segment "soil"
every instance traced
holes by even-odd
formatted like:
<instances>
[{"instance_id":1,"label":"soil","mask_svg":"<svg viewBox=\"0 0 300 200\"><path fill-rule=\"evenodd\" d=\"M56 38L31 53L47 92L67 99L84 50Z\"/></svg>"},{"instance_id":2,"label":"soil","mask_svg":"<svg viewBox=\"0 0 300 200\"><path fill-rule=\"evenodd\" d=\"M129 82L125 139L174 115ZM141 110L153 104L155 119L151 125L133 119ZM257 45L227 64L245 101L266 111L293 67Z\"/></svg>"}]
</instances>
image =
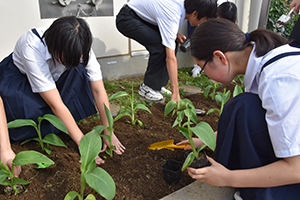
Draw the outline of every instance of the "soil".
<instances>
[{"instance_id":1,"label":"soil","mask_svg":"<svg viewBox=\"0 0 300 200\"><path fill-rule=\"evenodd\" d=\"M122 143L126 148L125 152L122 156L116 155L109 157L106 153L101 153L100 156L105 159L105 164L100 166L110 174L114 180L116 185L116 194L114 199L119 200L157 200L195 181L188 175L186 170L182 172L180 182L173 185L169 185L164 181L161 167L167 159L171 159L184 162L184 150L149 150L147 147L152 143L165 140L173 139L175 143L185 139L181 133L176 129L171 127L175 119L170 114L164 118L164 104L158 103L149 107L153 115L145 111L139 111L136 116L145 124L141 127L137 125L134 126L126 122L128 118L122 118L114 123L114 132ZM72 141L68 135L61 133L57 134L69 148L65 148L50 146L52 152L49 156L56 164L46 169L37 169L35 165L31 165L23 166L20 178L32 182L24 187L26 192L16 195L7 195L3 194L4 186L0 186L0 199L29 200L35 199L46 200L63 199L69 191L80 191L80 158L76 144ZM211 108L219 108L215 101L205 98L203 94L194 94L183 97L191 100L195 107L207 111ZM16 143L12 144L13 150L17 153L21 151L31 150L35 150L42 153L39 144L33 141L23 145ZM210 124L213 130L217 130L218 113L214 112L208 115L198 116L198 122L204 121ZM95 126L100 124L100 120L92 120L79 126L83 133L88 133ZM87 185L85 192L86 195L92 193L98 200L103 198ZM208 150L209 156L214 156L214 152ZM233 86L230 88L226 87L232 91Z\"/></svg>"}]
</instances>

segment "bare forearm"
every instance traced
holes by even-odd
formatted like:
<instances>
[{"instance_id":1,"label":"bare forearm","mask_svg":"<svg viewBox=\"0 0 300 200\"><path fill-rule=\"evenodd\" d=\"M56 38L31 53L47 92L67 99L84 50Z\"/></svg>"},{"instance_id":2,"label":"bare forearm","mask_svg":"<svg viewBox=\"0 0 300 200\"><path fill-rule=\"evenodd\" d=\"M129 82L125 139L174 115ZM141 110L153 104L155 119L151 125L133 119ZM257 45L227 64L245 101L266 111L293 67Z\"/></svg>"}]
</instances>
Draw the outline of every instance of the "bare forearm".
<instances>
[{"instance_id":1,"label":"bare forearm","mask_svg":"<svg viewBox=\"0 0 300 200\"><path fill-rule=\"evenodd\" d=\"M229 182L228 186L237 187L271 187L291 184L300 183L300 172L299 167L296 167L296 165L286 162L284 159L262 167L246 170L235 170L228 173L229 177L226 178Z\"/></svg>"},{"instance_id":2,"label":"bare forearm","mask_svg":"<svg viewBox=\"0 0 300 200\"><path fill-rule=\"evenodd\" d=\"M175 96L175 100L177 97L178 94L179 96L178 79L178 73L177 60L175 55L175 51L171 49L166 47L166 52L167 56L166 58L167 68L171 85L172 91L172 96L176 95Z\"/></svg>"},{"instance_id":3,"label":"bare forearm","mask_svg":"<svg viewBox=\"0 0 300 200\"><path fill-rule=\"evenodd\" d=\"M11 150L11 146L10 142L9 137L7 126L7 122L4 108L2 100L2 98L0 98L0 150L1 152L9 150Z\"/></svg>"}]
</instances>

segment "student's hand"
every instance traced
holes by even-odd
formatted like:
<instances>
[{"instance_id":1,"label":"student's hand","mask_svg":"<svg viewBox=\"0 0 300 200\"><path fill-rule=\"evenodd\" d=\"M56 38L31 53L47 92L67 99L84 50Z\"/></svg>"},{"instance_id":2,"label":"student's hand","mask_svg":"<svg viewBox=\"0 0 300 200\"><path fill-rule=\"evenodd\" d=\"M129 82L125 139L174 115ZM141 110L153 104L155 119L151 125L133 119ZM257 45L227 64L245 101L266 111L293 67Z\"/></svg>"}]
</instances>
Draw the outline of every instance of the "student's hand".
<instances>
[{"instance_id":1,"label":"student's hand","mask_svg":"<svg viewBox=\"0 0 300 200\"><path fill-rule=\"evenodd\" d=\"M10 170L12 167L12 162L16 155L15 154L12 149L5 151L1 151L1 160ZM17 177L18 177L21 171L21 166L15 166L14 169L14 176Z\"/></svg>"},{"instance_id":2,"label":"student's hand","mask_svg":"<svg viewBox=\"0 0 300 200\"><path fill-rule=\"evenodd\" d=\"M116 134L112 133L112 146L113 144L116 148L117 149L113 150L116 154L121 155L123 152L124 154L125 149L126 149L121 143L115 135ZM103 139L103 143L102 150L99 152L101 153L105 151L107 147L110 148L108 139L102 138ZM106 128L104 131L104 134L109 135L109 134Z\"/></svg>"},{"instance_id":3,"label":"student's hand","mask_svg":"<svg viewBox=\"0 0 300 200\"><path fill-rule=\"evenodd\" d=\"M197 148L204 144L199 138L193 138L193 141L195 145L195 148ZM188 140L184 140L180 142L175 145L190 144ZM184 150L192 150L192 147L190 146L186 147L185 146Z\"/></svg>"},{"instance_id":4,"label":"student's hand","mask_svg":"<svg viewBox=\"0 0 300 200\"><path fill-rule=\"evenodd\" d=\"M180 43L181 44L186 40L186 36L182 34L178 33L177 32L177 36L176 41Z\"/></svg>"},{"instance_id":5,"label":"student's hand","mask_svg":"<svg viewBox=\"0 0 300 200\"><path fill-rule=\"evenodd\" d=\"M298 10L300 6L300 0L294 0L290 5L290 10L294 7L295 7L294 12L296 13Z\"/></svg>"},{"instance_id":6,"label":"student's hand","mask_svg":"<svg viewBox=\"0 0 300 200\"><path fill-rule=\"evenodd\" d=\"M204 182L212 186L221 186L219 187L225 186L229 186L229 185L228 181L230 177L229 172L230 174L230 170L229 170L219 163L217 162L213 159L207 156L208 161L211 163L211 166L197 169L188 167L188 169L187 167L188 173L191 177L191 178L195 179L200 182Z\"/></svg>"}]
</instances>

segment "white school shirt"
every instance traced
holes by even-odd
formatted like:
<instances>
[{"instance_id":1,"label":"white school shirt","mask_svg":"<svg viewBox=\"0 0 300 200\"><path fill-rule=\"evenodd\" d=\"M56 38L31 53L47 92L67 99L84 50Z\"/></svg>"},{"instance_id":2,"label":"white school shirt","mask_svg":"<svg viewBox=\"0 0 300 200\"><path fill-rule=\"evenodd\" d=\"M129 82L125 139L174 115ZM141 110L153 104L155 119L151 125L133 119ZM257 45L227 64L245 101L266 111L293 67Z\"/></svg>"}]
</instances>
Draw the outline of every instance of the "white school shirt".
<instances>
[{"instance_id":1,"label":"white school shirt","mask_svg":"<svg viewBox=\"0 0 300 200\"><path fill-rule=\"evenodd\" d=\"M134 10L139 17L145 21L159 27L160 34L162 38L162 44L167 47L171 49L175 50L175 42L179 28L184 22L186 13L184 6L184 0L130 0L127 4L130 8Z\"/></svg>"},{"instance_id":2,"label":"white school shirt","mask_svg":"<svg viewBox=\"0 0 300 200\"><path fill-rule=\"evenodd\" d=\"M300 113L299 115L300 107L300 56L290 56L282 58L264 68L261 74L260 73L263 64L275 56L282 53L300 51L300 48L295 48L288 45L284 45L269 52L265 55L261 57L257 57L254 53L255 45L249 59L244 79L244 83L246 91L258 94L262 102L262 106L266 111L266 119L270 136L274 151L276 156L280 158L290 157L300 155Z\"/></svg>"},{"instance_id":3,"label":"white school shirt","mask_svg":"<svg viewBox=\"0 0 300 200\"><path fill-rule=\"evenodd\" d=\"M33 92L36 93L48 91L57 88L55 83L67 68L65 66L58 62L53 63L51 55L48 51L45 41L42 43L39 37L34 34L30 29L29 31L22 35L17 42L13 52L13 59L14 63L20 71L21 73L26 74ZM101 70L100 65L97 60L93 51L91 49L88 63L86 67L88 77L90 81L96 81L102 79L102 74ZM44 27L42 28L38 28L36 29L41 38L48 27Z\"/></svg>"}]
</instances>

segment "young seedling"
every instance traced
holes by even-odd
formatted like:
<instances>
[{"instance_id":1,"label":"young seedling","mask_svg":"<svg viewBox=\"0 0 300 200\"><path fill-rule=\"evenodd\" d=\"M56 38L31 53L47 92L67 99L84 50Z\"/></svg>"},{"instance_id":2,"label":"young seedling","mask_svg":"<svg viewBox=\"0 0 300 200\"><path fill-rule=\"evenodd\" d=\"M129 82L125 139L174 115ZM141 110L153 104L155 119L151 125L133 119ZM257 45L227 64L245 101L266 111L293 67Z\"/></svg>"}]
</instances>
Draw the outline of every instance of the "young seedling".
<instances>
[{"instance_id":1,"label":"young seedling","mask_svg":"<svg viewBox=\"0 0 300 200\"><path fill-rule=\"evenodd\" d=\"M173 102L168 102L168 103L165 108L165 116L168 115L173 109L173 113L181 114L182 111L187 118L187 122L185 122L182 126L178 126L177 128L188 140L191 145L192 149L192 151L187 157L182 167L182 170L185 170L194 160L199 158L199 154L201 150L205 148L207 145L210 149L214 150L216 145L216 137L214 133L214 132L209 124L205 122L201 122L197 123L197 118L196 114L195 109L191 101L187 99L182 99L179 103ZM194 135L201 139L204 144L197 149L196 150L195 145L193 139L192 139ZM177 103L181 107L176 108ZM193 127L190 126L195 123L196 125Z\"/></svg>"},{"instance_id":2,"label":"young seedling","mask_svg":"<svg viewBox=\"0 0 300 200\"><path fill-rule=\"evenodd\" d=\"M33 126L37 132L38 136L39 137L28 139L21 143L21 145L22 145L32 140L38 141L43 151L46 151L50 156L51 151L49 148L49 144L57 146L66 147L67 147L57 135L51 133L42 138L41 131L41 124L42 120L46 120L48 121L54 126L61 131L68 134L68 132L65 126L61 120L57 117L54 115L50 114L46 114L42 117L38 117L38 126L33 120L29 119L17 119L8 123L7 125L9 129L13 128L17 128L25 126ZM45 142L47 145L46 147L44 144Z\"/></svg>"},{"instance_id":3,"label":"young seedling","mask_svg":"<svg viewBox=\"0 0 300 200\"><path fill-rule=\"evenodd\" d=\"M130 108L125 108L125 110L121 112L120 113L114 120L115 121L116 121L125 116L129 116L131 120L129 123L133 124L134 126L137 122L141 127L143 124L139 119L135 118L135 114L139 111L137 110L143 110L147 111L151 114L152 114L148 107L147 107L143 104L139 104L135 105L134 93L133 86L132 87L132 95L130 96L127 92L121 91L114 94L109 98L109 102L110 101L117 99L121 97L128 96L130 99Z\"/></svg>"},{"instance_id":4,"label":"young seedling","mask_svg":"<svg viewBox=\"0 0 300 200\"><path fill-rule=\"evenodd\" d=\"M223 109L225 105L228 101L230 97L231 93L231 92L229 89L226 93L226 89L225 87L223 93L219 92L218 91L215 97L217 103L222 105L221 106L220 109L216 108L214 108L210 109L207 113L207 115L215 111L217 111L219 113L219 117L222 113Z\"/></svg>"},{"instance_id":5,"label":"young seedling","mask_svg":"<svg viewBox=\"0 0 300 200\"><path fill-rule=\"evenodd\" d=\"M216 90L219 86L219 84L217 83L212 84L214 85L209 85L205 88L204 95L207 99L208 97L208 93L209 95L213 101L214 99L216 94ZM209 94L209 92L211 88L213 89L212 93Z\"/></svg>"},{"instance_id":6,"label":"young seedling","mask_svg":"<svg viewBox=\"0 0 300 200\"><path fill-rule=\"evenodd\" d=\"M31 183L29 182L16 177L14 177L14 166L21 166L31 164L42 163L48 166L52 165L55 163L53 161L44 155L38 152L34 151L22 151L24 152L19 152L15 157L12 163L12 167L11 170L3 163L0 160L0 184L6 186L11 186L16 195L18 192L16 185L25 185Z\"/></svg>"},{"instance_id":7,"label":"young seedling","mask_svg":"<svg viewBox=\"0 0 300 200\"><path fill-rule=\"evenodd\" d=\"M84 192L86 184L87 184L92 188L98 193L106 199L110 200L114 198L116 189L115 184L112 178L105 170L101 168L96 166L95 158L101 150L102 146L102 142L100 137L96 130L92 130L92 131L88 133L82 138L80 142L79 147L81 158L81 168L80 166L81 174L81 189L80 193L73 191L69 192L65 197L64 200L74 200L77 196L78 200L83 200L84 196ZM84 200L97 200L93 194L89 194Z\"/></svg>"},{"instance_id":8,"label":"young seedling","mask_svg":"<svg viewBox=\"0 0 300 200\"><path fill-rule=\"evenodd\" d=\"M113 125L114 121L112 115L110 111L106 106L105 104L104 104L106 116L108 121L109 126L105 126L101 125L96 126L92 129L94 130L102 137L108 140L109 142L110 148L106 150L106 153L112 157L113 155L113 150L117 149L116 148L116 147L112 145L112 139L113 129ZM101 134L105 128L106 129L107 129L109 133L109 135Z\"/></svg>"}]
</instances>

